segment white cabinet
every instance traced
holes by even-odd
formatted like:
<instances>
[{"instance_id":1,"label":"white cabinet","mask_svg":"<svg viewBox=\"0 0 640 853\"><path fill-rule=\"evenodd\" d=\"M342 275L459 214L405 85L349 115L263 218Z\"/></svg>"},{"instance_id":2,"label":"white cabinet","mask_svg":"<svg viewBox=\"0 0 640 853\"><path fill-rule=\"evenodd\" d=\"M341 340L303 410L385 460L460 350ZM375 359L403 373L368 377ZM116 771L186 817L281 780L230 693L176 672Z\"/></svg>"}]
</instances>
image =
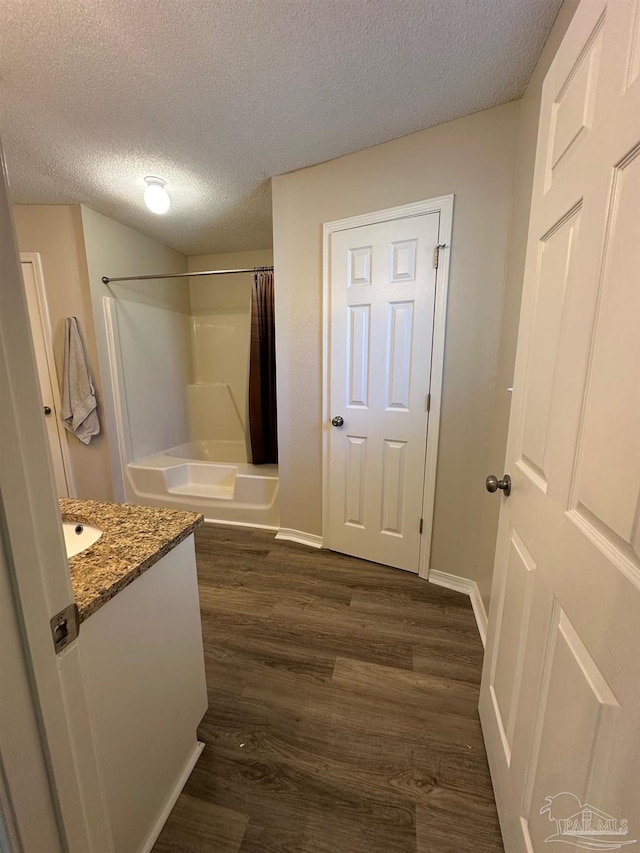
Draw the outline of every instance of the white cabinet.
<instances>
[{"instance_id":1,"label":"white cabinet","mask_svg":"<svg viewBox=\"0 0 640 853\"><path fill-rule=\"evenodd\" d=\"M115 853L142 853L150 850L202 749L195 732L208 707L193 534L189 536L81 624L79 641L99 768L113 835Z\"/></svg>"}]
</instances>

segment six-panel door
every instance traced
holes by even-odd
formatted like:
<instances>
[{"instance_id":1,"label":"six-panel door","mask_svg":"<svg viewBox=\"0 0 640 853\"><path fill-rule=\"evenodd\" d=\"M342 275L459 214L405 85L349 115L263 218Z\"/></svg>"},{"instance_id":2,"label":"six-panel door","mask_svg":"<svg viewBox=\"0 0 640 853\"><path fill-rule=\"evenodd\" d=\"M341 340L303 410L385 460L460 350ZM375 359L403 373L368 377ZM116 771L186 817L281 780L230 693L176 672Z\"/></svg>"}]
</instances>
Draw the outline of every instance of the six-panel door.
<instances>
[{"instance_id":1,"label":"six-panel door","mask_svg":"<svg viewBox=\"0 0 640 853\"><path fill-rule=\"evenodd\" d=\"M637 759L640 724L640 659L636 629L640 622L640 332L640 0L582 0L547 76L543 91L513 403L505 469L513 477L513 493L502 503L480 710L507 853L541 851L561 842L564 849L613 849L640 839L640 770Z\"/></svg>"},{"instance_id":2,"label":"six-panel door","mask_svg":"<svg viewBox=\"0 0 640 853\"><path fill-rule=\"evenodd\" d=\"M439 213L432 213L344 230L332 234L330 260L330 418L343 417L344 425L331 428L329 439L328 526L324 542L334 550L415 572L418 567L428 414L427 397L429 390L436 276L433 253L438 241Z\"/></svg>"}]
</instances>

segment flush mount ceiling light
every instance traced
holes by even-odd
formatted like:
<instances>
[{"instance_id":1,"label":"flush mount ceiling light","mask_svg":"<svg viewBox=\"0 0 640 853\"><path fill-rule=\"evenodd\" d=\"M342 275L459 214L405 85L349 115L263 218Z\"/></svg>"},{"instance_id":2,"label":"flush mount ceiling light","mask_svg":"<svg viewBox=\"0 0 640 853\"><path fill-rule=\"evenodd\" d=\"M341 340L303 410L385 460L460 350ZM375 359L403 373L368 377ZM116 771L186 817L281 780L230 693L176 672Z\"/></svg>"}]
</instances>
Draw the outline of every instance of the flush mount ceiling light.
<instances>
[{"instance_id":1,"label":"flush mount ceiling light","mask_svg":"<svg viewBox=\"0 0 640 853\"><path fill-rule=\"evenodd\" d=\"M144 192L144 200L146 205L150 211L156 214L164 214L169 210L171 201L168 193L165 187L165 181L159 177L149 176L145 178L147 186Z\"/></svg>"}]
</instances>

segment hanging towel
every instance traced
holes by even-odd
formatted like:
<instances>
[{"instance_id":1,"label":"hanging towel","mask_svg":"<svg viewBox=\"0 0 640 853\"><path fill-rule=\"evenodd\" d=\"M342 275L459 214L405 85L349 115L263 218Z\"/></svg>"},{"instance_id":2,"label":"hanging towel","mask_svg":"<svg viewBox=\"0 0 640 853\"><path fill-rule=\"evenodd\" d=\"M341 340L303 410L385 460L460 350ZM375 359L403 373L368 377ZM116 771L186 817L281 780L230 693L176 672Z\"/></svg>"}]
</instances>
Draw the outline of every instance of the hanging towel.
<instances>
[{"instance_id":1,"label":"hanging towel","mask_svg":"<svg viewBox=\"0 0 640 853\"><path fill-rule=\"evenodd\" d=\"M100 425L97 412L97 403L94 386L89 372L76 317L70 317L65 320L62 416L66 428L85 444L89 444L92 437L100 433Z\"/></svg>"}]
</instances>

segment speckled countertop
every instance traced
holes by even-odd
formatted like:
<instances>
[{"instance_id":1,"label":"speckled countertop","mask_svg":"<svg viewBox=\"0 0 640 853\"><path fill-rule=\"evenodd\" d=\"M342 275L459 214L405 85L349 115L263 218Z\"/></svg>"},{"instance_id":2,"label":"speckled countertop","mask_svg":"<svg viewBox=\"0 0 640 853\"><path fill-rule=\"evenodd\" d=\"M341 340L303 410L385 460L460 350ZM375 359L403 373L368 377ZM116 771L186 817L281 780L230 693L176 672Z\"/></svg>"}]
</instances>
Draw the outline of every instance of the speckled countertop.
<instances>
[{"instance_id":1,"label":"speckled countertop","mask_svg":"<svg viewBox=\"0 0 640 853\"><path fill-rule=\"evenodd\" d=\"M61 498L59 502L62 520L93 525L103 531L102 537L92 546L69 560L72 585L81 622L92 614L192 533L203 520L202 514L175 510L96 501Z\"/></svg>"}]
</instances>

